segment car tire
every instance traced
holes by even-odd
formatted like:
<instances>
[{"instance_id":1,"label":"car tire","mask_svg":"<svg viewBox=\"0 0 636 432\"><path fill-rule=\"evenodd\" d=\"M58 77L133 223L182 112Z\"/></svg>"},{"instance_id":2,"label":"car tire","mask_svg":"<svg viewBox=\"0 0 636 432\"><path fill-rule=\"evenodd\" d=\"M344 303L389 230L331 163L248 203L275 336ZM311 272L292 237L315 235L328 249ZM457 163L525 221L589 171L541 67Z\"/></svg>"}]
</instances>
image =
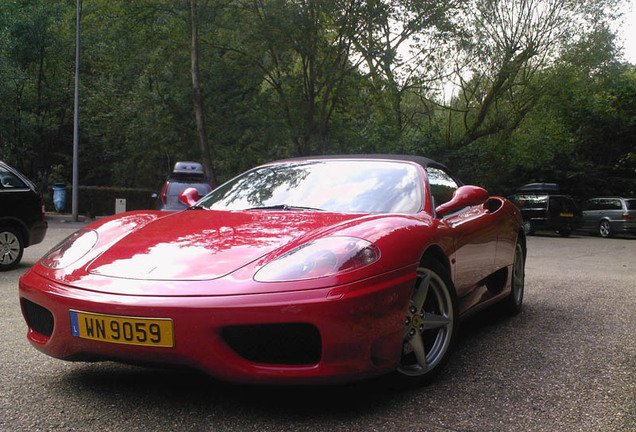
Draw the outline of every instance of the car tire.
<instances>
[{"instance_id":1,"label":"car tire","mask_svg":"<svg viewBox=\"0 0 636 432\"><path fill-rule=\"evenodd\" d=\"M442 369L448 358L454 344L457 332L458 317L455 292L447 270L443 265L436 261L432 261L418 268L416 284L406 315L401 357L397 372L403 383L411 385L420 385L428 382Z\"/></svg>"},{"instance_id":2,"label":"car tire","mask_svg":"<svg viewBox=\"0 0 636 432\"><path fill-rule=\"evenodd\" d=\"M517 241L515 249L512 267L511 284L511 292L504 300L502 304L506 313L513 315L521 313L524 294L525 282L525 266L526 254L524 248L521 243Z\"/></svg>"},{"instance_id":3,"label":"car tire","mask_svg":"<svg viewBox=\"0 0 636 432\"><path fill-rule=\"evenodd\" d=\"M601 237L606 238L610 237L612 235L610 222L606 220L602 220L599 225L599 227L598 232Z\"/></svg>"},{"instance_id":4,"label":"car tire","mask_svg":"<svg viewBox=\"0 0 636 432\"><path fill-rule=\"evenodd\" d=\"M523 229L525 234L528 235L533 235L535 232L535 228L533 223L529 220L524 220L523 223Z\"/></svg>"},{"instance_id":5,"label":"car tire","mask_svg":"<svg viewBox=\"0 0 636 432\"><path fill-rule=\"evenodd\" d=\"M23 256L24 246L22 238L19 232L12 227L4 226L0 226L0 271L6 271L15 268L20 262Z\"/></svg>"}]
</instances>

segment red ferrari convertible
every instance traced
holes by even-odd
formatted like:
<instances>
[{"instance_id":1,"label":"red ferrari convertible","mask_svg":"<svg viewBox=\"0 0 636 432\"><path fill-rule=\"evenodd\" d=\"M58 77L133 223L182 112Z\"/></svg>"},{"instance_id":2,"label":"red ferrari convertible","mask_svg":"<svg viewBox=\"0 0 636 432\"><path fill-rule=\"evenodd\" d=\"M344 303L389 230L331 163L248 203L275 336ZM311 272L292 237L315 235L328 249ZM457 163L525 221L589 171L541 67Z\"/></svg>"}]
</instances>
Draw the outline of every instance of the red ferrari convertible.
<instances>
[{"instance_id":1,"label":"red ferrari convertible","mask_svg":"<svg viewBox=\"0 0 636 432\"><path fill-rule=\"evenodd\" d=\"M501 300L511 313L519 312L523 299L526 247L520 214L514 205L475 186L465 186L441 164L421 157L371 155L319 157L280 161L259 166L227 182L199 200L196 189L185 190L180 197L190 208L180 212L135 211L97 221L70 236L47 254L20 279L19 293L22 311L28 326L28 339L38 350L57 358L75 361L111 360L141 364L174 364L198 368L222 380L257 383L309 383L345 381L393 372L410 382L427 381L441 369L451 351L461 317Z\"/></svg>"}]
</instances>

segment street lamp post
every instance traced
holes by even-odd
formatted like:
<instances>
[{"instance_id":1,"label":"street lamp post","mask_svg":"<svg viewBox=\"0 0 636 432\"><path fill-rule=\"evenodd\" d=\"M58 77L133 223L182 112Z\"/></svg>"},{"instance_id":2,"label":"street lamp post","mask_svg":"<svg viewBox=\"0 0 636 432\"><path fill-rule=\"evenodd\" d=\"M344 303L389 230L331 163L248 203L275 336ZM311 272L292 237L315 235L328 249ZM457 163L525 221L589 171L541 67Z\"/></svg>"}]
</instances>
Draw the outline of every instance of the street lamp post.
<instances>
[{"instance_id":1,"label":"street lamp post","mask_svg":"<svg viewBox=\"0 0 636 432\"><path fill-rule=\"evenodd\" d=\"M79 71L80 49L80 18L81 0L76 0L76 41L75 64L75 78L74 101L74 121L73 144L73 173L72 196L72 218L76 223L78 220L78 156L79 134Z\"/></svg>"}]
</instances>

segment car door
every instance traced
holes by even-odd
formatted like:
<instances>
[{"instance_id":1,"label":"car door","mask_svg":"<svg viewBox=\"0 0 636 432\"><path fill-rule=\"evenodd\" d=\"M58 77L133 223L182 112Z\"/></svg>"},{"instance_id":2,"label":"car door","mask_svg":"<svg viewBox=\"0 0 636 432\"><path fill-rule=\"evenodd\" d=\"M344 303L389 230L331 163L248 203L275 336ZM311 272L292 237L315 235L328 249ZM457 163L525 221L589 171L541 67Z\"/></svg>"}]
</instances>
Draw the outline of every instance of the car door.
<instances>
[{"instance_id":1,"label":"car door","mask_svg":"<svg viewBox=\"0 0 636 432\"><path fill-rule=\"evenodd\" d=\"M584 205L583 218L583 230L591 232L597 232L600 221L603 213L604 199L592 199L587 201Z\"/></svg>"},{"instance_id":2,"label":"car door","mask_svg":"<svg viewBox=\"0 0 636 432\"><path fill-rule=\"evenodd\" d=\"M458 298L469 295L476 284L494 271L498 234L496 222L497 217L490 213L487 206L481 205L466 208L446 216L440 220L440 228L453 238L455 253L451 260L452 268L452 275ZM426 171L434 208L451 199L453 193L460 185L449 173L439 167L428 167Z\"/></svg>"},{"instance_id":3,"label":"car door","mask_svg":"<svg viewBox=\"0 0 636 432\"><path fill-rule=\"evenodd\" d=\"M24 182L16 175L7 168L0 166L0 217L6 217L19 220L23 222L28 221L33 218L30 211L33 207L31 195L28 185Z\"/></svg>"},{"instance_id":4,"label":"car door","mask_svg":"<svg viewBox=\"0 0 636 432\"><path fill-rule=\"evenodd\" d=\"M623 208L623 204L620 199L615 198L606 200L606 204L603 211L601 213L601 218L609 220L611 225L612 225L612 229L616 229L621 222L621 217L624 212Z\"/></svg>"}]
</instances>

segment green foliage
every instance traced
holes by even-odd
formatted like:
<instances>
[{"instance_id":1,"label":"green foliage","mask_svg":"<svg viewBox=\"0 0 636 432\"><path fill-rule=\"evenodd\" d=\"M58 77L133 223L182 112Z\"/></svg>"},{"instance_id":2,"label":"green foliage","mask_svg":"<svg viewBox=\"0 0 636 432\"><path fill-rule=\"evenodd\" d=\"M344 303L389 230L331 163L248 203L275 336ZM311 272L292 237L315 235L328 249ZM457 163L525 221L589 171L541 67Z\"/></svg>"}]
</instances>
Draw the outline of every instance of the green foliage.
<instances>
[{"instance_id":1,"label":"green foliage","mask_svg":"<svg viewBox=\"0 0 636 432\"><path fill-rule=\"evenodd\" d=\"M4 2L0 4L0 96L4 102L0 106L0 144L3 158L8 159L20 169L31 174L47 175L51 162L65 163L67 156L65 141L68 131L64 129L64 119L68 113L64 103L68 100L69 81L65 71L72 65L65 49L69 40L65 27L68 9L63 1L45 2Z\"/></svg>"},{"instance_id":2,"label":"green foliage","mask_svg":"<svg viewBox=\"0 0 636 432\"><path fill-rule=\"evenodd\" d=\"M198 0L200 81L210 157L221 182L256 164L275 159L313 154L375 152L425 154L446 163L464 179L505 195L529 180L557 181L580 196L604 193L634 194L636 83L634 66L619 63L614 35L607 29L608 14L621 0L583 2L548 0L537 2L509 1L285 0ZM193 106L190 42L190 4L184 0L92 0L83 2L81 26L80 101L80 181L83 185L157 189L176 160L202 160ZM45 190L55 181L71 182L75 3L62 0L0 1L0 115L0 157L22 170ZM454 98L442 97L453 81Z\"/></svg>"}]
</instances>

